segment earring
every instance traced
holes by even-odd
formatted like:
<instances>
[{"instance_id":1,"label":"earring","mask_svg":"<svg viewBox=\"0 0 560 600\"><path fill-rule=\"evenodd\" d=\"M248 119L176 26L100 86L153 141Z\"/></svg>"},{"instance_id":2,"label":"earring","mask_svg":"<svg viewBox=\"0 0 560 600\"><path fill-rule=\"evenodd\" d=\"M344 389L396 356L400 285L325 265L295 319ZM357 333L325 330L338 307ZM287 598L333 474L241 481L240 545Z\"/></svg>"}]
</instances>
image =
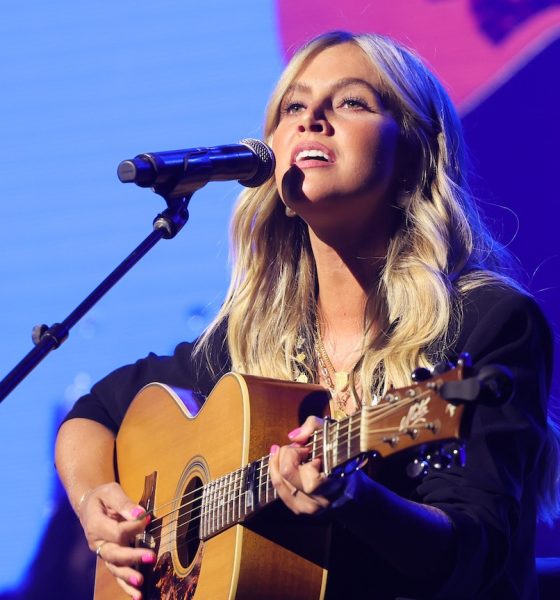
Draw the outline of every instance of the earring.
<instances>
[{"instance_id":1,"label":"earring","mask_svg":"<svg viewBox=\"0 0 560 600\"><path fill-rule=\"evenodd\" d=\"M297 214L292 208L291 208L287 206L285 206L285 213L287 217L292 218L298 215Z\"/></svg>"}]
</instances>

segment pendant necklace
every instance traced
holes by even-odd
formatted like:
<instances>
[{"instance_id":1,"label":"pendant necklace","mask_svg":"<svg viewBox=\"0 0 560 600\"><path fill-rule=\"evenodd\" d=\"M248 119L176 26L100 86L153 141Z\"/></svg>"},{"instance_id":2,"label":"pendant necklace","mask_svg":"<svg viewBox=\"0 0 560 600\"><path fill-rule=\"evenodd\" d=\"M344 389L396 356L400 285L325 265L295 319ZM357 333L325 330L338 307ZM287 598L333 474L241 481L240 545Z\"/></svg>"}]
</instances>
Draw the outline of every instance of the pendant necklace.
<instances>
[{"instance_id":1,"label":"pendant necklace","mask_svg":"<svg viewBox=\"0 0 560 600\"><path fill-rule=\"evenodd\" d=\"M346 408L349 400L353 399L357 407L360 408L360 402L357 395L354 391L353 379L355 370L359 363L363 359L363 355L359 358L353 366L350 371L336 371L325 349L320 333L318 331L317 342L317 355L320 372L327 385L333 401L333 415L336 420L340 420L348 416L346 412Z\"/></svg>"}]
</instances>

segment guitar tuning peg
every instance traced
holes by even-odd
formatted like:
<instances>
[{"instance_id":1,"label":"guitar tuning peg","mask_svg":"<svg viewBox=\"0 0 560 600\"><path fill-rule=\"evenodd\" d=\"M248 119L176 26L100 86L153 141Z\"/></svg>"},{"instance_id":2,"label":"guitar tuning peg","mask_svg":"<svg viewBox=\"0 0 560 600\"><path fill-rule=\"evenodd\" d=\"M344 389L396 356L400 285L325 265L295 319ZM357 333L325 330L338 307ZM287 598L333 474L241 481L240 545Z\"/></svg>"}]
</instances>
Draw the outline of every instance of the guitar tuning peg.
<instances>
[{"instance_id":1,"label":"guitar tuning peg","mask_svg":"<svg viewBox=\"0 0 560 600\"><path fill-rule=\"evenodd\" d=\"M466 459L465 450L464 446L456 442L449 442L434 449L431 453L426 455L426 460L428 463L430 468L440 471L449 468L454 465L462 467L466 464Z\"/></svg>"},{"instance_id":2,"label":"guitar tuning peg","mask_svg":"<svg viewBox=\"0 0 560 600\"><path fill-rule=\"evenodd\" d=\"M418 455L407 465L406 469L406 473L409 478L413 479L417 479L422 478L428 473L429 467L428 463L423 455Z\"/></svg>"},{"instance_id":3,"label":"guitar tuning peg","mask_svg":"<svg viewBox=\"0 0 560 600\"><path fill-rule=\"evenodd\" d=\"M412 381L416 383L424 381L432 377L432 373L426 368L422 367L418 367L411 373L411 377Z\"/></svg>"},{"instance_id":4,"label":"guitar tuning peg","mask_svg":"<svg viewBox=\"0 0 560 600\"><path fill-rule=\"evenodd\" d=\"M464 467L466 463L466 450L464 445L456 442L449 444L447 451L450 456L451 456L452 464L460 467Z\"/></svg>"},{"instance_id":5,"label":"guitar tuning peg","mask_svg":"<svg viewBox=\"0 0 560 600\"><path fill-rule=\"evenodd\" d=\"M429 468L434 470L439 471L446 469L451 463L452 459L451 455L450 455L441 448L438 448L433 450L433 451L426 455L426 460L429 466Z\"/></svg>"},{"instance_id":6,"label":"guitar tuning peg","mask_svg":"<svg viewBox=\"0 0 560 600\"><path fill-rule=\"evenodd\" d=\"M471 355L467 352L462 352L457 360L457 365L469 368L467 367L472 367L472 359Z\"/></svg>"},{"instance_id":7,"label":"guitar tuning peg","mask_svg":"<svg viewBox=\"0 0 560 600\"><path fill-rule=\"evenodd\" d=\"M432 447L423 452L416 455L413 459L406 467L406 473L409 478L414 479L423 478L430 470L438 471L442 471L453 466L464 467L466 463L466 455L464 445L456 442L450 442L436 447Z\"/></svg>"}]
</instances>

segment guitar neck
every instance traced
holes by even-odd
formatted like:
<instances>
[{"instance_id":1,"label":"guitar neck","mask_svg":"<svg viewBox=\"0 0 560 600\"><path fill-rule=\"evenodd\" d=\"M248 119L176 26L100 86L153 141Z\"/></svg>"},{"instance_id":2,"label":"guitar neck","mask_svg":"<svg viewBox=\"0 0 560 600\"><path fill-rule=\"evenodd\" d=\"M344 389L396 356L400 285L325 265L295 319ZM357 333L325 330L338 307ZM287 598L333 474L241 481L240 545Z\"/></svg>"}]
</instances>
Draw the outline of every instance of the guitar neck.
<instances>
[{"instance_id":1,"label":"guitar neck","mask_svg":"<svg viewBox=\"0 0 560 600\"><path fill-rule=\"evenodd\" d=\"M310 450L309 460L320 458L324 474L328 476L338 467L362 454L373 451L384 457L405 449L421 444L458 438L463 406L458 407L445 401L438 393L445 380L457 380L463 377L462 367L458 367L444 374L425 382L388 392L377 406L362 407L359 412L338 421L325 418L323 429L315 432L307 446ZM277 498L269 473L269 457L268 455L203 486L201 513L201 538L209 538L222 530L242 521L256 510L265 506Z\"/></svg>"},{"instance_id":2,"label":"guitar neck","mask_svg":"<svg viewBox=\"0 0 560 600\"><path fill-rule=\"evenodd\" d=\"M202 495L200 535L204 540L233 525L241 522L257 510L264 507L277 499L277 493L270 480L269 467L269 454L235 471L204 485ZM325 430L315 432L307 446L310 450L309 460L321 458L325 466L324 471L328 474L333 469L358 456L362 451L360 445L362 413L357 413L339 421L326 421ZM325 439L331 440L326 444Z\"/></svg>"}]
</instances>

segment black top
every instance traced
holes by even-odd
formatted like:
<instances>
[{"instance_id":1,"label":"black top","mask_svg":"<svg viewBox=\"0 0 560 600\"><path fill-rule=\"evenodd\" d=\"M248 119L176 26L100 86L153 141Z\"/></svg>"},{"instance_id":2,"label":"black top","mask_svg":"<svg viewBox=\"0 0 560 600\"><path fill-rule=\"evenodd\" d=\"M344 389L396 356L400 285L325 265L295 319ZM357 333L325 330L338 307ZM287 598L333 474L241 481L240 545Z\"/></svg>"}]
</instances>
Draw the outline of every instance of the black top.
<instances>
[{"instance_id":1,"label":"black top","mask_svg":"<svg viewBox=\"0 0 560 600\"><path fill-rule=\"evenodd\" d=\"M466 465L452 464L444 470L431 469L419 484L410 480L398 459L381 470L381 482L405 497L438 507L449 515L456 531L456 553L442 569L441 579L428 586L419 586L385 562L382 555L351 536L352 519L358 519L362 532L368 532L367 513L377 508L367 504L367 494L360 493L360 480L353 495L355 506L334 517L336 524L327 592L327 599L358 599L431 598L481 600L538 598L534 561L534 542L536 515L536 490L541 471L540 456L545 440L547 403L552 367L552 340L549 328L539 308L532 299L514 290L496 286L487 286L469 292L463 302L463 319L453 353L469 352L476 368L495 363L508 366L515 376L516 391L510 402L498 407L478 405L474 408L470 433L466 445ZM180 343L171 357L161 357L151 354L146 358L114 372L93 387L91 393L79 399L66 418L90 418L116 432L133 397L146 384L155 381L193 390L208 395L218 378L231 368L223 327L212 339L212 370L200 356L192 359L193 343ZM425 553L430 553L430 540L426 540ZM380 535L379 531L371 530L371 536ZM407 544L405 531L401 543Z\"/></svg>"}]
</instances>

